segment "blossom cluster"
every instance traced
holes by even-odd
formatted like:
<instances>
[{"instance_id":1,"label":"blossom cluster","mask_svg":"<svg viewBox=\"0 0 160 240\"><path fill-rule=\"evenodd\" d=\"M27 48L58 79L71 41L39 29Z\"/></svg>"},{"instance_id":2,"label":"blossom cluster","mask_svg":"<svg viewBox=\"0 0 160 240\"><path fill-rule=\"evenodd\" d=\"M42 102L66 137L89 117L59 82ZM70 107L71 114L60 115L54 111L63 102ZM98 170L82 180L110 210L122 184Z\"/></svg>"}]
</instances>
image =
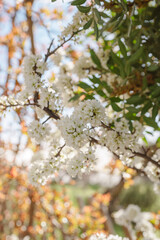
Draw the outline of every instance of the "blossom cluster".
<instances>
[{"instance_id":1,"label":"blossom cluster","mask_svg":"<svg viewBox=\"0 0 160 240\"><path fill-rule=\"evenodd\" d=\"M51 161L51 157L46 160L42 163L41 161L37 164L32 164L32 173L35 172L36 178L32 177L32 179L38 179L42 174L42 178L48 179L46 175L50 176L49 170L53 172L65 167L70 176L74 177L83 175L81 173L88 173L93 169L96 162L95 152L97 144L101 146L105 147L121 160L126 165L134 168L141 169L147 174L149 178L157 184L159 184L159 169L154 162L156 163L159 157L159 151L156 152L150 162L146 162L146 160L143 156L143 152L139 141L143 135L143 128L141 123L137 121L132 122L134 132L131 132L129 122L117 114L117 116L111 115L105 107L97 100L87 100L78 104L70 116L63 116L63 108L60 95L55 85L50 85L41 80L43 74L46 69L46 64L39 55L38 57L32 55L24 58L23 70L25 81L25 93L27 91L30 97L26 98L24 102L20 100L22 106L26 104L35 107L39 119L32 121L28 127L29 136L37 143L50 143L50 149L53 153L52 141L53 137L53 132L51 131L54 117L57 121L57 126L60 133L59 141L63 141L65 144L64 148L69 147L73 156L65 157L65 161L61 161L60 158L64 150L57 156L55 149ZM6 100L8 105L10 103L8 99L0 99L4 106ZM43 117L47 118L47 114L49 119L51 118L50 125ZM18 107L18 104L13 99L11 104ZM60 147L60 144L57 144L57 152ZM37 97L35 100L35 90L37 93ZM50 162L52 162L52 168L46 166L50 166ZM35 169L39 166L39 170L35 171ZM58 160L59 161L58 168L57 165Z\"/></svg>"},{"instance_id":2,"label":"blossom cluster","mask_svg":"<svg viewBox=\"0 0 160 240\"><path fill-rule=\"evenodd\" d=\"M48 179L52 179L55 177L55 173L58 171L59 171L62 161L62 157L61 159L58 157L53 156L52 152L51 151L49 156L45 156L45 153L40 151L33 156L32 161L30 165L29 178L30 182L35 186L42 185L46 184L46 183Z\"/></svg>"},{"instance_id":3,"label":"blossom cluster","mask_svg":"<svg viewBox=\"0 0 160 240\"><path fill-rule=\"evenodd\" d=\"M91 17L87 15L78 11L78 13L77 11L73 17L72 22L73 23L68 24L63 30L61 33L61 36L60 34L59 38L61 42L64 38L65 37L71 36L72 34L77 32L81 30L82 32L82 28L87 22L90 18Z\"/></svg>"},{"instance_id":4,"label":"blossom cluster","mask_svg":"<svg viewBox=\"0 0 160 240\"><path fill-rule=\"evenodd\" d=\"M2 111L9 109L11 106L14 109L21 108L19 107L24 106L28 104L28 102L26 98L24 101L19 100L21 99L16 99L15 96L11 95L10 96L6 97L8 96L1 96L0 99L0 112L4 112Z\"/></svg>"},{"instance_id":5,"label":"blossom cluster","mask_svg":"<svg viewBox=\"0 0 160 240\"><path fill-rule=\"evenodd\" d=\"M43 80L42 82L41 78L44 73L46 69L47 71L47 64L45 63L40 55L31 55L24 58L23 67L23 74L25 82L24 83L27 91L28 89L32 94L32 92L37 91L37 89L43 85Z\"/></svg>"},{"instance_id":6,"label":"blossom cluster","mask_svg":"<svg viewBox=\"0 0 160 240\"><path fill-rule=\"evenodd\" d=\"M155 234L155 230L151 222L152 216L152 214L148 212L141 212L141 209L136 205L130 204L125 210L121 209L118 212L114 213L114 218L117 224L124 226L128 229L131 235L133 240L137 240L136 233L141 233L143 237L143 240L159 240L159 238L157 238Z\"/></svg>"},{"instance_id":7,"label":"blossom cluster","mask_svg":"<svg viewBox=\"0 0 160 240\"><path fill-rule=\"evenodd\" d=\"M90 240L130 240L128 238L124 238L117 235L109 235L108 238L105 234L101 233L99 233L92 235L90 238Z\"/></svg>"},{"instance_id":8,"label":"blossom cluster","mask_svg":"<svg viewBox=\"0 0 160 240\"><path fill-rule=\"evenodd\" d=\"M101 104L96 100L87 100L89 101L81 102L74 111L72 115L69 118L68 116L64 117L58 122L58 126L61 131L62 135L65 140L67 145L78 149L82 147L88 142L89 142L91 138L95 131L94 127L100 126L100 122L106 118L105 111L105 110Z\"/></svg>"}]
</instances>

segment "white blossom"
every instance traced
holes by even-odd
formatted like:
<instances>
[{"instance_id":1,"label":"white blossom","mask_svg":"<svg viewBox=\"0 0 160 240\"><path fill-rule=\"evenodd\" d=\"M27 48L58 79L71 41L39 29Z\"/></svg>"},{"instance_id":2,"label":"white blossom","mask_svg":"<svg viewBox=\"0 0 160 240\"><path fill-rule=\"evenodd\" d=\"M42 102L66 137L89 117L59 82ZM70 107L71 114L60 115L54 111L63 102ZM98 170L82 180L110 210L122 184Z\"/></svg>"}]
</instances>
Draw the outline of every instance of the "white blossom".
<instances>
[{"instance_id":1,"label":"white blossom","mask_svg":"<svg viewBox=\"0 0 160 240\"><path fill-rule=\"evenodd\" d=\"M121 209L113 214L113 216L117 224L127 227L133 239L136 239L136 233L141 232L143 235L143 240L150 240L155 239L159 239L155 237L155 230L153 226L150 221L152 218L152 214L148 212L141 212L140 208L136 205L131 204L124 210L125 209Z\"/></svg>"},{"instance_id":2,"label":"white blossom","mask_svg":"<svg viewBox=\"0 0 160 240\"><path fill-rule=\"evenodd\" d=\"M29 135L35 142L39 143L47 138L47 137L50 133L50 127L46 124L44 125L37 120L34 120L33 123L32 121L28 127L28 131Z\"/></svg>"},{"instance_id":3,"label":"white blossom","mask_svg":"<svg viewBox=\"0 0 160 240\"><path fill-rule=\"evenodd\" d=\"M44 73L46 69L47 71L47 66L44 62L41 56L37 55L30 55L25 57L23 63L23 74L25 82L25 86L30 93L31 90L31 92L36 90L40 87L42 86L43 82L41 79L41 77Z\"/></svg>"},{"instance_id":4,"label":"white blossom","mask_svg":"<svg viewBox=\"0 0 160 240\"><path fill-rule=\"evenodd\" d=\"M112 235L112 234L107 237L105 234L101 233L99 233L92 235L90 238L90 240L130 240L128 238L124 238L117 235Z\"/></svg>"},{"instance_id":5,"label":"white blossom","mask_svg":"<svg viewBox=\"0 0 160 240\"><path fill-rule=\"evenodd\" d=\"M54 87L42 88L40 90L38 102L41 108L47 107L48 108L54 112L62 112L63 106L62 107L62 103L59 93L58 94L57 89L53 86Z\"/></svg>"}]
</instances>

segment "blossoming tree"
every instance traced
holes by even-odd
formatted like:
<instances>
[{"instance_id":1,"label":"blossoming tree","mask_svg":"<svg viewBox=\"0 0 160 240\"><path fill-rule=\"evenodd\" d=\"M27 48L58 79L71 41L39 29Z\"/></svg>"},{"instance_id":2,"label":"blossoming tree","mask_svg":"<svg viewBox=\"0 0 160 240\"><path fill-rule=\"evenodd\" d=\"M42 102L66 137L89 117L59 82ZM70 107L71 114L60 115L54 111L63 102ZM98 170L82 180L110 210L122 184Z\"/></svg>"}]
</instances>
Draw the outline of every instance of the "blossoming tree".
<instances>
[{"instance_id":1,"label":"blossoming tree","mask_svg":"<svg viewBox=\"0 0 160 240\"><path fill-rule=\"evenodd\" d=\"M132 169L135 174L145 176L151 180L158 192L160 188L160 154L159 117L160 95L159 41L160 18L159 14L160 4L158 0L153 2L149 0L135 1L119 0L115 1L97 0L90 1L86 0L75 0L68 4L74 7L75 13L71 21L62 31L57 38L52 40L46 51L38 54L32 48L32 54L24 57L22 68L24 83L23 89L14 96L1 96L0 101L0 106L2 113L11 108L16 111L21 108L35 109L36 118L27 126L30 138L37 144L40 151L32 159L29 172L30 181L35 185L44 184L62 170L66 170L69 175L74 178L88 174L96 167L96 152L97 146L105 148L113 154L114 161L120 160L126 168ZM118 224L125 226L128 232L127 237L131 239L156 239L153 226L150 222L151 218L149 214L142 213L138 206L131 205L125 210L121 210L114 215ZM93 236L89 239L122 240L121 236L98 234ZM55 80L51 82L48 75L52 68L56 69ZM150 145L148 135L153 135L154 142ZM76 54L74 48L80 49Z\"/></svg>"}]
</instances>

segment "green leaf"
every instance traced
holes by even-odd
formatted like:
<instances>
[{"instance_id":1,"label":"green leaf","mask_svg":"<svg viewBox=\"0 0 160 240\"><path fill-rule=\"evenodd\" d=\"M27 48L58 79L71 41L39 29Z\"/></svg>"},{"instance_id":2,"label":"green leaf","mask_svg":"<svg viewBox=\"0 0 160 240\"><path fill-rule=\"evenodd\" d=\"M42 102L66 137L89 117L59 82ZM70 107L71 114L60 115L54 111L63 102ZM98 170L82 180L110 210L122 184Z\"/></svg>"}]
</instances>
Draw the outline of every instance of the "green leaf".
<instances>
[{"instance_id":1,"label":"green leaf","mask_svg":"<svg viewBox=\"0 0 160 240\"><path fill-rule=\"evenodd\" d=\"M113 62L117 64L119 66L123 65L122 64L122 62L121 58L119 58L112 50L111 52L111 56L113 60Z\"/></svg>"},{"instance_id":2,"label":"green leaf","mask_svg":"<svg viewBox=\"0 0 160 240\"><path fill-rule=\"evenodd\" d=\"M98 5L100 5L100 0L95 0L95 3Z\"/></svg>"},{"instance_id":3,"label":"green leaf","mask_svg":"<svg viewBox=\"0 0 160 240\"><path fill-rule=\"evenodd\" d=\"M124 43L119 39L118 43L120 48L120 50L122 54L126 59L127 57L127 53Z\"/></svg>"},{"instance_id":4,"label":"green leaf","mask_svg":"<svg viewBox=\"0 0 160 240\"><path fill-rule=\"evenodd\" d=\"M104 94L103 90L95 89L95 90L99 96L104 97L102 98L106 98L107 97L105 93Z\"/></svg>"},{"instance_id":5,"label":"green leaf","mask_svg":"<svg viewBox=\"0 0 160 240\"><path fill-rule=\"evenodd\" d=\"M94 21L94 32L96 36L96 40L98 40L99 36L99 32L97 24L95 20Z\"/></svg>"},{"instance_id":6,"label":"green leaf","mask_svg":"<svg viewBox=\"0 0 160 240\"><path fill-rule=\"evenodd\" d=\"M146 124L149 126L153 127L154 129L158 129L158 125L157 124L152 118L148 117L146 117L144 116L143 118Z\"/></svg>"},{"instance_id":7,"label":"green leaf","mask_svg":"<svg viewBox=\"0 0 160 240\"><path fill-rule=\"evenodd\" d=\"M144 102L144 98L138 95L134 95L132 96L128 99L127 100L127 101L128 104L132 104L136 105L140 104Z\"/></svg>"},{"instance_id":8,"label":"green leaf","mask_svg":"<svg viewBox=\"0 0 160 240\"><path fill-rule=\"evenodd\" d=\"M88 13L90 11L91 7L90 6L86 7L82 6L77 6L78 10L83 13Z\"/></svg>"},{"instance_id":9,"label":"green leaf","mask_svg":"<svg viewBox=\"0 0 160 240\"><path fill-rule=\"evenodd\" d=\"M129 112L125 114L125 118L129 120L139 120L140 118L141 117L137 117L136 114L137 113L133 113Z\"/></svg>"},{"instance_id":10,"label":"green leaf","mask_svg":"<svg viewBox=\"0 0 160 240\"><path fill-rule=\"evenodd\" d=\"M96 16L99 22L100 20L101 22L101 16L99 12L95 7L94 10Z\"/></svg>"},{"instance_id":11,"label":"green leaf","mask_svg":"<svg viewBox=\"0 0 160 240\"><path fill-rule=\"evenodd\" d=\"M148 146L148 142L145 136L142 138L142 139L147 146Z\"/></svg>"},{"instance_id":12,"label":"green leaf","mask_svg":"<svg viewBox=\"0 0 160 240\"><path fill-rule=\"evenodd\" d=\"M95 84L101 84L101 83L100 79L96 77L93 75L91 79L89 76L90 81L94 83Z\"/></svg>"},{"instance_id":13,"label":"green leaf","mask_svg":"<svg viewBox=\"0 0 160 240\"><path fill-rule=\"evenodd\" d=\"M157 70L158 70L159 66L155 64L152 65L148 67L148 71L153 72Z\"/></svg>"},{"instance_id":14,"label":"green leaf","mask_svg":"<svg viewBox=\"0 0 160 240\"><path fill-rule=\"evenodd\" d=\"M129 129L131 133L132 133L134 129L133 126L132 121L131 120L127 121L129 122Z\"/></svg>"},{"instance_id":15,"label":"green leaf","mask_svg":"<svg viewBox=\"0 0 160 240\"><path fill-rule=\"evenodd\" d=\"M132 113L136 113L140 112L140 108L130 107L125 108L130 112Z\"/></svg>"},{"instance_id":16,"label":"green leaf","mask_svg":"<svg viewBox=\"0 0 160 240\"><path fill-rule=\"evenodd\" d=\"M109 17L106 13L102 12L99 12L102 17L105 18L109 18Z\"/></svg>"},{"instance_id":17,"label":"green leaf","mask_svg":"<svg viewBox=\"0 0 160 240\"><path fill-rule=\"evenodd\" d=\"M93 95L94 94L84 94L85 98L85 100L90 99L95 99Z\"/></svg>"},{"instance_id":18,"label":"green leaf","mask_svg":"<svg viewBox=\"0 0 160 240\"><path fill-rule=\"evenodd\" d=\"M152 136L153 136L153 132L148 131L144 131L147 133Z\"/></svg>"},{"instance_id":19,"label":"green leaf","mask_svg":"<svg viewBox=\"0 0 160 240\"><path fill-rule=\"evenodd\" d=\"M93 18L91 18L83 27L84 29L88 29L91 25L93 21Z\"/></svg>"},{"instance_id":20,"label":"green leaf","mask_svg":"<svg viewBox=\"0 0 160 240\"><path fill-rule=\"evenodd\" d=\"M159 109L157 105L154 105L152 111L152 117L155 121L155 119L158 114Z\"/></svg>"},{"instance_id":21,"label":"green leaf","mask_svg":"<svg viewBox=\"0 0 160 240\"><path fill-rule=\"evenodd\" d=\"M68 100L70 101L69 102L78 100L83 94L84 96L84 93L79 93L81 94L77 94Z\"/></svg>"},{"instance_id":22,"label":"green leaf","mask_svg":"<svg viewBox=\"0 0 160 240\"><path fill-rule=\"evenodd\" d=\"M103 81L101 82L103 87L106 89L108 93L112 93L113 91L111 87L106 83L108 82Z\"/></svg>"},{"instance_id":23,"label":"green leaf","mask_svg":"<svg viewBox=\"0 0 160 240\"><path fill-rule=\"evenodd\" d=\"M158 83L160 83L160 78L156 78L155 81Z\"/></svg>"},{"instance_id":24,"label":"green leaf","mask_svg":"<svg viewBox=\"0 0 160 240\"><path fill-rule=\"evenodd\" d=\"M125 72L127 76L129 76L131 72L131 65L127 62L126 61L125 68Z\"/></svg>"},{"instance_id":25,"label":"green leaf","mask_svg":"<svg viewBox=\"0 0 160 240\"><path fill-rule=\"evenodd\" d=\"M141 46L135 53L131 55L128 61L128 63L134 63L135 62L141 57L144 50L143 46L142 48Z\"/></svg>"},{"instance_id":26,"label":"green leaf","mask_svg":"<svg viewBox=\"0 0 160 240\"><path fill-rule=\"evenodd\" d=\"M111 32L115 32L121 25L124 21L124 13L123 12L119 14L117 14L118 16L117 15L117 20L114 22L113 27Z\"/></svg>"},{"instance_id":27,"label":"green leaf","mask_svg":"<svg viewBox=\"0 0 160 240\"><path fill-rule=\"evenodd\" d=\"M98 57L92 48L90 51L91 57L93 61L98 67L99 68L101 68L101 63Z\"/></svg>"},{"instance_id":28,"label":"green leaf","mask_svg":"<svg viewBox=\"0 0 160 240\"><path fill-rule=\"evenodd\" d=\"M110 100L112 102L121 102L122 100L118 97L111 97Z\"/></svg>"},{"instance_id":29,"label":"green leaf","mask_svg":"<svg viewBox=\"0 0 160 240\"><path fill-rule=\"evenodd\" d=\"M160 148L160 138L159 136L156 142L158 148Z\"/></svg>"},{"instance_id":30,"label":"green leaf","mask_svg":"<svg viewBox=\"0 0 160 240\"><path fill-rule=\"evenodd\" d=\"M143 79L142 86L142 90L145 90L148 86L147 78L145 76Z\"/></svg>"},{"instance_id":31,"label":"green leaf","mask_svg":"<svg viewBox=\"0 0 160 240\"><path fill-rule=\"evenodd\" d=\"M51 0L51 2L55 2L57 0Z\"/></svg>"},{"instance_id":32,"label":"green leaf","mask_svg":"<svg viewBox=\"0 0 160 240\"><path fill-rule=\"evenodd\" d=\"M76 5L74 6L84 4L86 1L87 0L74 0L76 1L72 1L71 4L72 5Z\"/></svg>"},{"instance_id":33,"label":"green leaf","mask_svg":"<svg viewBox=\"0 0 160 240\"><path fill-rule=\"evenodd\" d=\"M111 55L113 62L117 64L118 68L119 68L121 77L124 78L125 76L124 66L122 61L124 60L120 58L112 51L111 50Z\"/></svg>"},{"instance_id":34,"label":"green leaf","mask_svg":"<svg viewBox=\"0 0 160 240\"><path fill-rule=\"evenodd\" d=\"M151 97L154 98L155 98L159 96L160 96L160 87L158 85L152 93L151 92Z\"/></svg>"},{"instance_id":35,"label":"green leaf","mask_svg":"<svg viewBox=\"0 0 160 240\"><path fill-rule=\"evenodd\" d=\"M86 91L88 92L89 91L93 90L92 87L84 82L81 82L77 85Z\"/></svg>"},{"instance_id":36,"label":"green leaf","mask_svg":"<svg viewBox=\"0 0 160 240\"><path fill-rule=\"evenodd\" d=\"M122 111L122 110L116 103L112 102L111 101L111 105L114 111L118 112Z\"/></svg>"},{"instance_id":37,"label":"green leaf","mask_svg":"<svg viewBox=\"0 0 160 240\"><path fill-rule=\"evenodd\" d=\"M148 101L144 106L142 109L141 114L144 115L152 106L152 102L150 101Z\"/></svg>"}]
</instances>

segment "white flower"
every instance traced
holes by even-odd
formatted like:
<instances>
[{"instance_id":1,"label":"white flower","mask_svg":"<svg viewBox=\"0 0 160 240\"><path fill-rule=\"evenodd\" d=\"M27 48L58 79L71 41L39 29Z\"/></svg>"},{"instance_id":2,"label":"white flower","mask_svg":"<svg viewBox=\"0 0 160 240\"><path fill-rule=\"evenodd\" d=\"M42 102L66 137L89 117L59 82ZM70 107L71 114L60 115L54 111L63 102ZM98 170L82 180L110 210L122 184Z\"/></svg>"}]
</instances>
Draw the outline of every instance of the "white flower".
<instances>
[{"instance_id":1,"label":"white flower","mask_svg":"<svg viewBox=\"0 0 160 240\"><path fill-rule=\"evenodd\" d=\"M38 143L39 143L43 140L47 138L47 137L50 133L50 127L46 124L44 125L37 120L34 120L28 127L28 132L30 137L34 139L33 140Z\"/></svg>"},{"instance_id":2,"label":"white flower","mask_svg":"<svg viewBox=\"0 0 160 240\"><path fill-rule=\"evenodd\" d=\"M67 170L68 174L72 177L76 177L78 175L80 178L83 173L88 173L92 170L94 163L95 165L96 160L95 155L91 149L90 147L88 150L89 151L84 154L83 152L79 152L72 158L67 160L66 164L67 166Z\"/></svg>"},{"instance_id":3,"label":"white flower","mask_svg":"<svg viewBox=\"0 0 160 240\"><path fill-rule=\"evenodd\" d=\"M155 230L153 226L150 221L152 218L152 217L151 213L145 212L141 212L140 208L136 205L131 204L124 210L122 210L122 209L115 213L113 215L117 224L127 227L132 237L132 238L136 240L136 233L141 232L143 235L145 240L148 240L157 239L152 236L155 236Z\"/></svg>"},{"instance_id":4,"label":"white flower","mask_svg":"<svg viewBox=\"0 0 160 240\"><path fill-rule=\"evenodd\" d=\"M93 235L90 237L90 240L107 240L107 236L105 234L101 233L97 233Z\"/></svg>"},{"instance_id":5,"label":"white flower","mask_svg":"<svg viewBox=\"0 0 160 240\"><path fill-rule=\"evenodd\" d=\"M61 41L65 38L63 37L71 36L69 35L73 34L73 32L76 32L85 25L90 18L91 17L86 14L82 13L78 11L77 11L75 15L73 17L72 23L68 24L61 33L60 40Z\"/></svg>"},{"instance_id":6,"label":"white flower","mask_svg":"<svg viewBox=\"0 0 160 240\"><path fill-rule=\"evenodd\" d=\"M59 122L58 120L58 126L61 131L63 138L64 138L67 145L76 148L80 148L85 144L87 143L88 139L87 135L87 131L84 128L84 126L83 121L80 121L78 116L74 116L71 118L67 117L63 117Z\"/></svg>"},{"instance_id":7,"label":"white flower","mask_svg":"<svg viewBox=\"0 0 160 240\"><path fill-rule=\"evenodd\" d=\"M145 168L146 169L144 169L147 175L151 180L152 181L158 184L160 184L160 168L159 168L152 163L150 161Z\"/></svg>"},{"instance_id":8,"label":"white flower","mask_svg":"<svg viewBox=\"0 0 160 240\"><path fill-rule=\"evenodd\" d=\"M126 208L125 213L125 218L130 221L135 222L137 222L141 216L141 212L140 208L136 205L131 204Z\"/></svg>"},{"instance_id":9,"label":"white flower","mask_svg":"<svg viewBox=\"0 0 160 240\"><path fill-rule=\"evenodd\" d=\"M126 224L126 220L124 216L125 216L125 210L121 209L120 210L114 213L113 212L113 216L114 218L116 223L120 225L125 226Z\"/></svg>"},{"instance_id":10,"label":"white flower","mask_svg":"<svg viewBox=\"0 0 160 240\"><path fill-rule=\"evenodd\" d=\"M105 234L101 233L99 233L92 235L90 238L90 240L130 240L127 238L123 238L117 235L112 235L112 234L107 237Z\"/></svg>"},{"instance_id":11,"label":"white flower","mask_svg":"<svg viewBox=\"0 0 160 240\"><path fill-rule=\"evenodd\" d=\"M55 157L52 153L48 154L51 156L49 157L45 157L40 153L33 156L32 162L29 169L29 179L32 184L33 185L37 186L46 184L47 181L55 177L55 173L59 171L61 167L64 163L60 157Z\"/></svg>"},{"instance_id":12,"label":"white flower","mask_svg":"<svg viewBox=\"0 0 160 240\"><path fill-rule=\"evenodd\" d=\"M42 109L45 107L46 107L55 112L62 112L63 107L62 106L62 102L58 92L57 93L57 89L55 89L55 87L50 87L46 88L42 88L40 89L39 98L38 102Z\"/></svg>"},{"instance_id":13,"label":"white flower","mask_svg":"<svg viewBox=\"0 0 160 240\"><path fill-rule=\"evenodd\" d=\"M43 81L42 83L41 78L43 74L47 68L47 66L44 62L41 56L37 55L30 55L25 57L23 63L23 74L25 82L25 86L26 88L29 92L37 90L41 85L42 87Z\"/></svg>"},{"instance_id":14,"label":"white flower","mask_svg":"<svg viewBox=\"0 0 160 240\"><path fill-rule=\"evenodd\" d=\"M97 126L98 127L101 123L101 121L106 121L105 108L101 105L99 101L95 100L86 100L88 101L81 102L74 112L75 116L76 115L80 113L84 123L86 124L89 123L93 126Z\"/></svg>"},{"instance_id":15,"label":"white flower","mask_svg":"<svg viewBox=\"0 0 160 240\"><path fill-rule=\"evenodd\" d=\"M124 237L124 238L117 235L109 235L107 239L108 240L129 240L129 239Z\"/></svg>"}]
</instances>

